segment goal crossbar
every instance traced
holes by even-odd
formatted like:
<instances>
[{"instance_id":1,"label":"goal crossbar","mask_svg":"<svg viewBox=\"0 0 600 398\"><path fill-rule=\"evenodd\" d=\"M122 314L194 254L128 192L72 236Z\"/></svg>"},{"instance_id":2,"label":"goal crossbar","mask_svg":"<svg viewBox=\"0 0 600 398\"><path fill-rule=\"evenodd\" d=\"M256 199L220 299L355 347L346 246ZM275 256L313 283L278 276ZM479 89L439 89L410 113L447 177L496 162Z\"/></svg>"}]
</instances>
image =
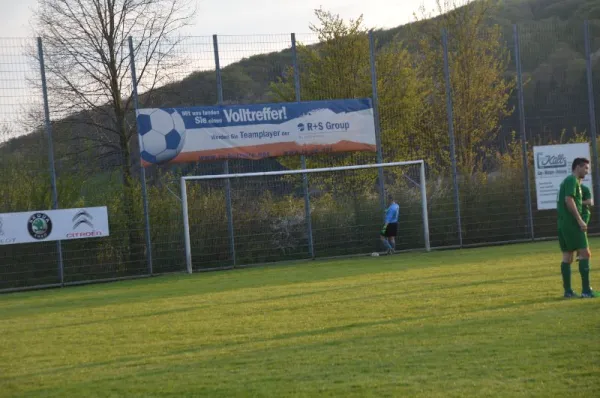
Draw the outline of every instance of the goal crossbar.
<instances>
[{"instance_id":1,"label":"goal crossbar","mask_svg":"<svg viewBox=\"0 0 600 398\"><path fill-rule=\"evenodd\" d=\"M424 166L424 160L416 160L414 161L406 161L383 163L362 165L344 166L321 168L302 169L264 172L239 173L193 176L185 176L181 177L182 181L195 180L218 179L224 179L268 176L306 174L334 171L354 170L398 166L419 165Z\"/></svg>"},{"instance_id":2,"label":"goal crossbar","mask_svg":"<svg viewBox=\"0 0 600 398\"><path fill-rule=\"evenodd\" d=\"M427 193L426 189L425 164L423 160L414 160L412 161L405 161L359 165L331 167L263 172L239 173L207 175L197 176L183 176L180 178L185 247L187 272L192 274L191 240L190 235L189 214L186 182L188 181L244 178L251 177L259 177L285 175L309 174L350 170L373 169L379 169L398 166L420 165L420 181L419 188L421 196L423 229L424 242L426 251L430 251L430 238L428 214Z\"/></svg>"}]
</instances>

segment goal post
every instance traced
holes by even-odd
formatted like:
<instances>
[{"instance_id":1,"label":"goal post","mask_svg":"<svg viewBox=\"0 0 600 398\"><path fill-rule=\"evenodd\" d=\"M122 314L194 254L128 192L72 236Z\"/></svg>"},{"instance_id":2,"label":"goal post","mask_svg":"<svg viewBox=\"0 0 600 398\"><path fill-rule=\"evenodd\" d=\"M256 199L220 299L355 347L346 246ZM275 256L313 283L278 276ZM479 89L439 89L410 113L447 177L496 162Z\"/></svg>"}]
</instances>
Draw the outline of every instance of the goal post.
<instances>
[{"instance_id":1,"label":"goal post","mask_svg":"<svg viewBox=\"0 0 600 398\"><path fill-rule=\"evenodd\" d=\"M372 164L333 167L263 172L238 173L209 175L187 176L180 177L180 182L185 252L185 259L188 274L193 272L192 260L192 240L190 220L190 207L188 183L194 181L200 181L211 182L213 188L220 180L224 183L254 179L263 179L268 180L275 177L290 178L297 176L301 178L305 176L311 183L311 175L316 180L318 175L322 176L326 173L335 173L357 171L367 171L371 169L375 171L412 166L419 175L418 180L404 174L405 180L409 181L413 189L419 189L414 194L419 196L421 215L421 231L423 239L423 244L426 251L430 251L430 239L427 198L425 164L423 160L406 161ZM199 217L209 216L212 211L210 207L205 209ZM402 203L400 211L399 229L402 229L403 215ZM259 187L256 191L262 191L265 187ZM383 220L383 209L381 209L382 218L377 223ZM233 209L235 219L236 208ZM196 190L195 194L203 190ZM335 177L330 179L335 182ZM243 192L244 188L238 190ZM310 219L306 222L311 223Z\"/></svg>"}]
</instances>

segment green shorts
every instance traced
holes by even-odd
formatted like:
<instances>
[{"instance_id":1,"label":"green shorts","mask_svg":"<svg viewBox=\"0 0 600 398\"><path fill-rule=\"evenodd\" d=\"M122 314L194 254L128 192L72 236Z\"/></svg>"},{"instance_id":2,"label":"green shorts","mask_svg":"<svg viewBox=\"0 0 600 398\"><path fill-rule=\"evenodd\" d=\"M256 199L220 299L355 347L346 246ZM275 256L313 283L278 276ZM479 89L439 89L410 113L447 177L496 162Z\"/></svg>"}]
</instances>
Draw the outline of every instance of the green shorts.
<instances>
[{"instance_id":1,"label":"green shorts","mask_svg":"<svg viewBox=\"0 0 600 398\"><path fill-rule=\"evenodd\" d=\"M568 226L570 227L566 227L558 228L558 232L559 244L562 252L571 252L579 250L588 248L588 241L587 232L583 232L580 228Z\"/></svg>"}]
</instances>

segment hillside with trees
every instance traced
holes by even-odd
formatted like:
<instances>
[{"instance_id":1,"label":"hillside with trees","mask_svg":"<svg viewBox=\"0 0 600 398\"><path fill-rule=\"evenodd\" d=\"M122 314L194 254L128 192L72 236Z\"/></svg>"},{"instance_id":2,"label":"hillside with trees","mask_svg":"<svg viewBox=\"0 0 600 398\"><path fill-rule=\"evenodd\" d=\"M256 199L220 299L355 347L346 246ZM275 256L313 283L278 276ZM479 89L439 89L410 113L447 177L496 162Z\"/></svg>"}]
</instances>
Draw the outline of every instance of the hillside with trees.
<instances>
[{"instance_id":1,"label":"hillside with trees","mask_svg":"<svg viewBox=\"0 0 600 398\"><path fill-rule=\"evenodd\" d=\"M384 161L426 159L431 183L430 213L432 244L441 246L457 244L452 193L441 31L447 28L457 153L465 244L527 238L526 215L515 83L513 24L519 26L527 133L529 145L588 140L589 120L583 21L589 19L595 90L600 93L600 4L595 0L517 0L464 2L440 0L435 15L424 10L416 15L414 23L387 30L375 30L380 119ZM126 51L108 47L122 62L112 64L115 80L106 93L119 86L121 95L109 95L104 102L85 103L94 93L84 84L82 93L69 96L65 85L53 94L51 106L72 107L68 117L52 121L60 206L109 205L115 239L99 245L93 242L69 242L71 250L108 250L109 259L98 255L96 261L71 259L92 274L102 274L105 264L138 264L111 269L110 274L125 275L143 264L143 224L139 164L133 105L125 83ZM302 100L371 97L368 29L361 18L345 21L323 9L315 11L316 23L310 28L319 39L317 44L298 43ZM0 144L1 189L4 212L50 207L46 138L40 126L28 134ZM179 204L170 191L178 192L175 177L182 173L221 173L224 164L216 163L155 167L147 169L153 248L160 270L181 269L181 224ZM223 96L226 104L295 101L291 50L252 56L222 68ZM315 227L334 224L340 236L350 236L352 241L370 241L374 232L364 228L358 208L365 204L378 213L372 190L376 176L368 172L348 174L344 184L325 178L311 180L312 189L320 194L313 203ZM251 206L236 216L236 228L249 231L265 229L280 237L285 225L287 236L295 236L296 246L275 247L239 260L246 263L264 261L279 256L297 258L304 239L301 223L274 226L269 221L297 212L301 220L303 205L296 181L285 181L271 191L252 190L257 208ZM215 71L194 71L180 80L164 84L158 71L168 74L168 53L150 51L156 43L150 40L137 49L155 76L140 91L140 107L213 106L217 101ZM229 264L227 248L210 240L216 235L227 242L222 192L215 189L205 191L199 185L190 191L197 218L191 221L199 257L212 265ZM298 156L256 161L230 161L230 172L274 170L300 167ZM308 157L308 167L331 166L376 162L374 153L349 153L345 154ZM418 213L418 203L399 170L396 189L404 207ZM547 213L535 212L537 236L555 233ZM515 205L509 218L501 211L505 192L514 192ZM418 246L419 236L408 232L400 239L407 248ZM248 248L265 244L247 237L238 244ZM116 30L108 42L126 43ZM50 40L49 46L74 42ZM14 258L24 249L12 247ZM54 77L61 77L62 69L54 69ZM261 213L260 223L249 215ZM417 230L418 216L411 220Z\"/></svg>"},{"instance_id":2,"label":"hillside with trees","mask_svg":"<svg viewBox=\"0 0 600 398\"><path fill-rule=\"evenodd\" d=\"M527 116L539 131L586 130L585 123L578 114L585 106L587 98L583 41L583 20L588 19L591 23L592 48L598 51L600 47L600 4L592 0L505 0L488 3L484 17L486 26L497 26L496 37L490 39L505 48L510 57L504 66L507 76L514 74L512 24L518 24L521 30L522 61L527 87L525 91ZM290 78L291 55L289 50L250 57L223 68L222 74L225 103L253 103L293 99L293 91L285 94L273 92L273 83ZM55 150L64 167L76 167L82 160L89 164L90 157L99 159L96 166L104 170L120 163L118 154L110 149L115 143L108 139L99 143L94 135L99 135L99 131L89 129L89 119L97 119L93 112L81 111L64 120L55 120ZM444 17L430 18L426 12L416 16L417 22L392 29L375 31L380 57L387 57L388 64L395 56L397 63L411 64L419 40L424 37L441 39L440 31L454 12L447 12ZM144 106L174 106L215 105L217 100L215 71L202 71L191 74L180 81L153 90L141 99ZM368 68L368 47L362 39L352 51L357 54L366 74L355 77L361 81L354 85L353 92L336 92L336 86L343 83L335 80L333 70L319 71L321 93L316 97L303 95L303 99L370 96L370 78ZM19 137L1 145L2 159L7 159L11 153L29 151L39 139L40 130L23 137ZM480 2L475 2L453 11L470 18ZM365 34L369 28L360 22L349 28L349 33L357 36ZM450 32L451 42L457 43L456 54L469 43L461 43L460 32ZM326 11L317 10L317 20L322 23L328 18L333 19L335 15L325 15ZM442 11L452 10L453 1L441 0ZM441 59L441 43L433 43L431 50ZM594 62L595 79L600 79L600 63ZM545 121L546 117L554 117L558 115L564 119L557 121ZM405 92L395 94L403 97L403 102L409 102ZM399 75L393 80L406 80L406 76ZM313 65L305 64L302 70L307 70ZM304 86L310 83L303 81L303 90L310 90ZM136 158L136 151L132 150L131 157ZM509 119L512 128L515 122ZM309 47L319 49L319 45ZM382 115L388 113L383 108Z\"/></svg>"}]
</instances>

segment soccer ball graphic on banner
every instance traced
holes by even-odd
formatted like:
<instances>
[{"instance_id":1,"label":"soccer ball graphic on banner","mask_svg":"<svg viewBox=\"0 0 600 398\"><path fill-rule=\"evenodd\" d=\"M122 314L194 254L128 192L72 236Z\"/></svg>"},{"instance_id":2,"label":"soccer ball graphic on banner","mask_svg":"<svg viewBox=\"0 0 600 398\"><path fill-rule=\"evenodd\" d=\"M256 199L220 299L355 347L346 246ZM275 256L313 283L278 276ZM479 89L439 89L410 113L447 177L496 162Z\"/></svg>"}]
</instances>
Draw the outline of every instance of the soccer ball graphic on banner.
<instances>
[{"instance_id":1,"label":"soccer ball graphic on banner","mask_svg":"<svg viewBox=\"0 0 600 398\"><path fill-rule=\"evenodd\" d=\"M174 109L142 109L137 112L137 121L141 154L141 158L148 163L159 164L167 162L175 158L182 150L185 140L186 129L182 116Z\"/></svg>"}]
</instances>

